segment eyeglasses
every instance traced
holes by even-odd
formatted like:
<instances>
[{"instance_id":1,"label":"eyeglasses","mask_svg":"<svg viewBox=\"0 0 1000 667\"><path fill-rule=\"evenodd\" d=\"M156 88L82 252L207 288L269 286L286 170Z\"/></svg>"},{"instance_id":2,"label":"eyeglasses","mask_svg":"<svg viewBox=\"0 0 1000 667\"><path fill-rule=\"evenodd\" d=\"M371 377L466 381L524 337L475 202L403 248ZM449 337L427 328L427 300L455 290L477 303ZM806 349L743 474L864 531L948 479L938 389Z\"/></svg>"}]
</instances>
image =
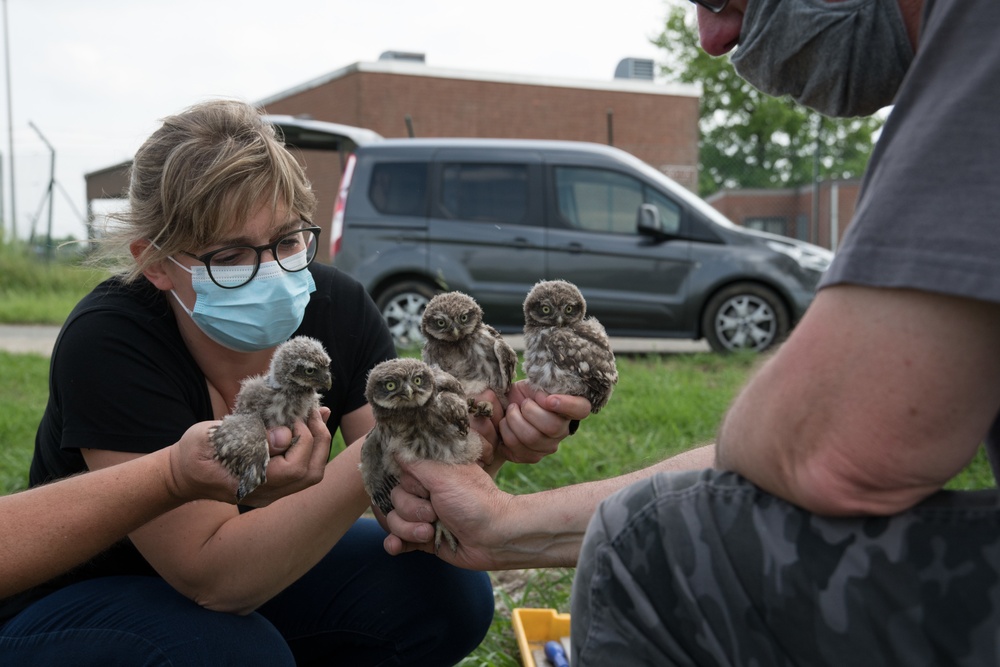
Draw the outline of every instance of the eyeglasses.
<instances>
[{"instance_id":1,"label":"eyeglasses","mask_svg":"<svg viewBox=\"0 0 1000 667\"><path fill-rule=\"evenodd\" d=\"M230 246L211 251L199 256L186 252L182 253L205 264L209 276L217 286L228 289L238 288L250 282L256 275L260 266L262 253L270 251L280 268L288 272L297 272L306 268L314 260L318 246L318 239L321 229L314 226L305 226L283 235L272 243L259 246Z\"/></svg>"},{"instance_id":2,"label":"eyeglasses","mask_svg":"<svg viewBox=\"0 0 1000 667\"><path fill-rule=\"evenodd\" d=\"M692 3L700 5L705 8L714 13L720 13L728 4L729 0L690 0Z\"/></svg>"}]
</instances>

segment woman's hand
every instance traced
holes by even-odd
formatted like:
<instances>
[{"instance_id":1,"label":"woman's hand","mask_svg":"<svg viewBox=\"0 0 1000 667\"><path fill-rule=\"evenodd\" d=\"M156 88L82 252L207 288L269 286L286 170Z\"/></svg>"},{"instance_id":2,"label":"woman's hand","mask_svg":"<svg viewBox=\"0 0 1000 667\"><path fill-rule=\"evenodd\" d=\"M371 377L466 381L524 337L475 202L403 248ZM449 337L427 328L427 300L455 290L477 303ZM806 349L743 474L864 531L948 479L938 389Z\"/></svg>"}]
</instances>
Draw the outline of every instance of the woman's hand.
<instances>
[{"instance_id":1,"label":"woman's hand","mask_svg":"<svg viewBox=\"0 0 1000 667\"><path fill-rule=\"evenodd\" d=\"M590 404L585 398L565 395L551 395L541 389L532 389L526 380L513 385L507 396L508 405L505 413L495 394L491 391L484 392L475 398L479 401L489 401L493 406L493 417L472 417L470 421L472 427L483 437L483 452L480 458L480 465L493 477L504 462L525 463L536 463L546 456L556 452L559 444L569 433L569 425L572 420L581 420L590 414Z\"/></svg>"},{"instance_id":2,"label":"woman's hand","mask_svg":"<svg viewBox=\"0 0 1000 667\"><path fill-rule=\"evenodd\" d=\"M546 456L556 452L561 441L570 434L570 421L581 420L590 414L591 405L585 398L565 395L550 394L540 389L533 389L526 379L513 384L507 396L509 402L506 412L498 425L501 441L497 454L504 459L516 463L536 463Z\"/></svg>"},{"instance_id":3,"label":"woman's hand","mask_svg":"<svg viewBox=\"0 0 1000 667\"><path fill-rule=\"evenodd\" d=\"M330 412L329 408L323 407L313 413L308 422L297 422L293 428L294 432L284 427L272 429L268 432L270 460L266 472L266 482L242 500L242 504L257 507L263 507L278 499L316 484L322 480L330 456L332 437L326 425Z\"/></svg>"}]
</instances>

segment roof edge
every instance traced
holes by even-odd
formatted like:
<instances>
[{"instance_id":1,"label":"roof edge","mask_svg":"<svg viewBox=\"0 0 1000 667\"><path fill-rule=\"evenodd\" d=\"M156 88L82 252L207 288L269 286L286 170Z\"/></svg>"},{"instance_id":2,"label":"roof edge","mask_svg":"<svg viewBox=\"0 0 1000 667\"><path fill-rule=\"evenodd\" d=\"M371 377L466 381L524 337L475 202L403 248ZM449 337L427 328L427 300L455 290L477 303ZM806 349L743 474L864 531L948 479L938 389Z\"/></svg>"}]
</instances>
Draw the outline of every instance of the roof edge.
<instances>
[{"instance_id":1,"label":"roof edge","mask_svg":"<svg viewBox=\"0 0 1000 667\"><path fill-rule=\"evenodd\" d=\"M667 83L658 83L646 80L618 79L603 80L577 79L432 67L421 63L387 60L372 62L357 62L330 72L260 100L254 104L263 107L296 94L302 93L351 74L363 72L491 82L512 84L570 88L685 97L700 97L702 90L701 84Z\"/></svg>"}]
</instances>

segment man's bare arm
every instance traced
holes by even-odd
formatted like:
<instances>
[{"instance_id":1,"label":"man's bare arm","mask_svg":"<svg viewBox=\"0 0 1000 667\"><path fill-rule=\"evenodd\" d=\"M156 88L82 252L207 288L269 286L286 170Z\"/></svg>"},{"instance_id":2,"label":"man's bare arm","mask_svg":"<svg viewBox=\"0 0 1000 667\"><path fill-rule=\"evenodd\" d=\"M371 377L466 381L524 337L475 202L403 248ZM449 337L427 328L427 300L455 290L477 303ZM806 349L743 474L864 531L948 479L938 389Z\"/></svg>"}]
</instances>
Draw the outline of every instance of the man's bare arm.
<instances>
[{"instance_id":1,"label":"man's bare arm","mask_svg":"<svg viewBox=\"0 0 1000 667\"><path fill-rule=\"evenodd\" d=\"M838 286L822 290L791 337L747 384L727 414L718 437L718 466L741 474L768 491L819 514L889 514L905 509L937 490L971 460L996 415L1000 399L1000 305L915 291Z\"/></svg>"}]
</instances>

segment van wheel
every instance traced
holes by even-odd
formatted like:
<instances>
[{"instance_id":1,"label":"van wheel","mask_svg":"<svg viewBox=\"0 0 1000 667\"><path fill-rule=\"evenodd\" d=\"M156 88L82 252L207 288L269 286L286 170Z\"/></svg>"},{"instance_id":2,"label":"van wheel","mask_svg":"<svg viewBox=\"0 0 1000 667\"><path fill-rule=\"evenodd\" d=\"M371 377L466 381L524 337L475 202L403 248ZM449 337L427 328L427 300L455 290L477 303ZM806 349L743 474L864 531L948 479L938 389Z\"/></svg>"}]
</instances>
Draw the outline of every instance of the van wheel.
<instances>
[{"instance_id":1,"label":"van wheel","mask_svg":"<svg viewBox=\"0 0 1000 667\"><path fill-rule=\"evenodd\" d=\"M429 301L436 293L434 289L423 283L414 281L407 281L394 284L382 291L376 299L376 304L384 318L397 348L411 348L421 346L424 341L420 328L423 312Z\"/></svg>"},{"instance_id":2,"label":"van wheel","mask_svg":"<svg viewBox=\"0 0 1000 667\"><path fill-rule=\"evenodd\" d=\"M777 294L771 289L752 283L737 283L722 290L713 296L708 303L703 314L702 330L712 349L720 353L727 353L741 350L762 351L781 341L787 334L790 327L788 309Z\"/></svg>"}]
</instances>

